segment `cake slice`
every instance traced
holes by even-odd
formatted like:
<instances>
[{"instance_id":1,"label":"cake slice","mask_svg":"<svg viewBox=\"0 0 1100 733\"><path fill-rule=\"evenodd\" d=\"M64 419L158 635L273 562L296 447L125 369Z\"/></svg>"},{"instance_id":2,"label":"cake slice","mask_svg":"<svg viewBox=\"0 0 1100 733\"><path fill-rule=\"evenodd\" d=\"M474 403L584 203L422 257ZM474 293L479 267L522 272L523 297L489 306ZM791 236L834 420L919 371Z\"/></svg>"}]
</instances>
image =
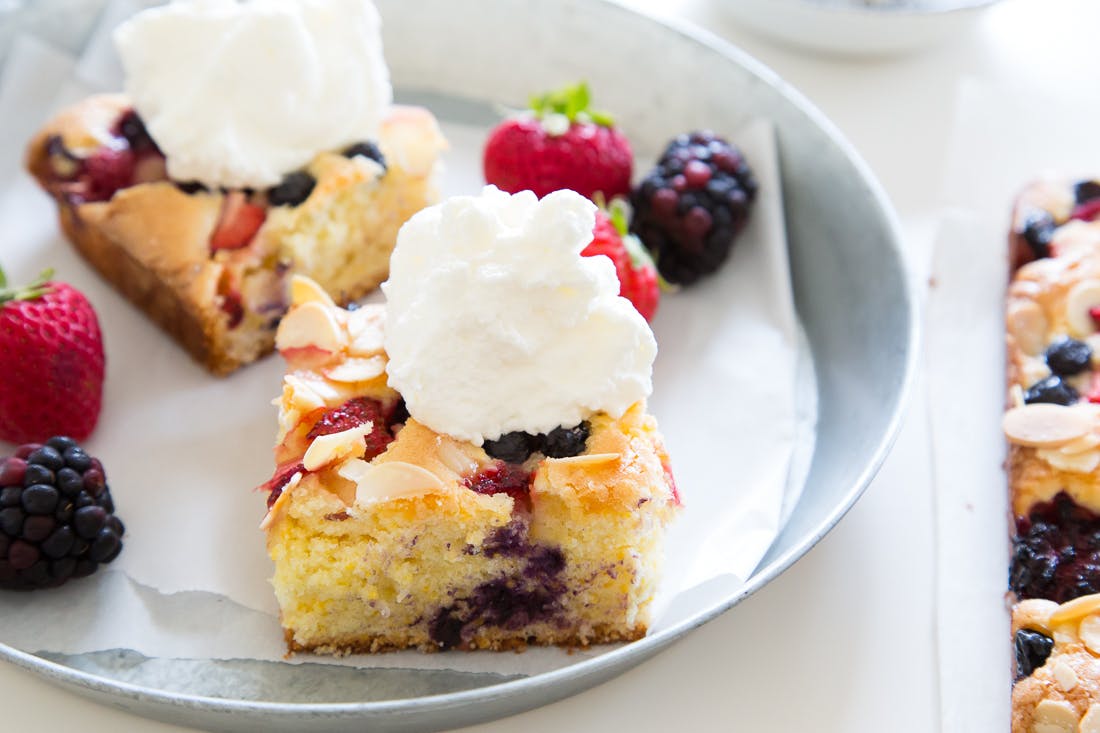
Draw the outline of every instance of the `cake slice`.
<instances>
[{"instance_id":1,"label":"cake slice","mask_svg":"<svg viewBox=\"0 0 1100 733\"><path fill-rule=\"evenodd\" d=\"M226 374L272 350L276 325L287 307L287 277L294 272L312 277L343 303L364 295L385 279L398 228L412 213L437 200L436 164L444 143L433 115L421 108L395 106L382 124L378 140L318 154L303 170L289 175L281 185L262 191L208 189L200 184L168 180L164 159L124 95L97 95L66 109L43 127L28 145L27 168L57 203L61 227L68 239L102 276L181 344L194 358L216 374Z\"/></svg>"},{"instance_id":2,"label":"cake slice","mask_svg":"<svg viewBox=\"0 0 1100 733\"><path fill-rule=\"evenodd\" d=\"M372 652L390 649L520 649L529 644L579 646L640 638L647 630L661 572L665 529L680 505L656 420L644 408L653 344L645 322L628 301L618 297L613 265L605 258L581 258L580 251L592 233L594 207L568 191L537 201L529 192L513 198L489 188L482 197L462 197L418 213L400 233L385 305L340 309L315 283L295 277L292 308L279 327L277 347L288 363L280 399L275 475L266 485L268 512L262 524L275 569L273 582L289 650L325 653ZM583 346L589 319L605 330L613 350L619 342L613 330L640 336L635 354L600 354L600 344L588 345L592 362L543 390L585 393L579 375L630 401L588 408L580 418L534 425L539 410L554 407L535 394L509 393L512 411L494 404L511 387L545 379L540 368L563 357L555 349L576 336L554 327L566 310ZM487 322L469 310L523 292L530 297ZM450 377L467 385L444 406L430 409ZM408 353L411 341L418 344L425 368L393 362L394 353ZM541 309L551 341L541 344L537 325L528 319L530 308ZM533 252L548 266L540 271L508 268ZM446 358L447 342L469 349L463 362ZM480 344L461 334L460 320L482 333ZM431 323L410 299L433 303ZM528 353L508 355L504 343L523 343ZM451 278L468 282L453 294L441 281ZM464 434L467 417L484 435ZM575 415L567 404L547 415ZM635 360L645 385L632 383ZM555 257L575 270L557 269ZM536 279L548 289L540 299Z\"/></svg>"},{"instance_id":3,"label":"cake slice","mask_svg":"<svg viewBox=\"0 0 1100 733\"><path fill-rule=\"evenodd\" d=\"M116 28L114 39L125 74L125 94L95 95L62 111L32 138L26 154L26 166L57 204L62 229L79 251L118 291L138 306L211 371L223 375L271 351L275 328L287 305L287 277L294 272L311 277L342 303L360 297L385 279L398 228L414 212L436 200L436 165L444 143L434 117L425 109L395 106L382 52L379 16L369 0L206 0L202 3L178 2L145 10Z\"/></svg>"},{"instance_id":4,"label":"cake slice","mask_svg":"<svg viewBox=\"0 0 1100 733\"><path fill-rule=\"evenodd\" d=\"M1009 443L1007 465L1011 514L1012 552L1008 579L1016 657L1012 699L1012 733L1100 733L1100 528L1100 220L1100 184L1094 181L1043 180L1030 185L1019 197L1013 213L1010 246L1012 277L1008 290L1006 320L1008 407L1002 424Z\"/></svg>"}]
</instances>

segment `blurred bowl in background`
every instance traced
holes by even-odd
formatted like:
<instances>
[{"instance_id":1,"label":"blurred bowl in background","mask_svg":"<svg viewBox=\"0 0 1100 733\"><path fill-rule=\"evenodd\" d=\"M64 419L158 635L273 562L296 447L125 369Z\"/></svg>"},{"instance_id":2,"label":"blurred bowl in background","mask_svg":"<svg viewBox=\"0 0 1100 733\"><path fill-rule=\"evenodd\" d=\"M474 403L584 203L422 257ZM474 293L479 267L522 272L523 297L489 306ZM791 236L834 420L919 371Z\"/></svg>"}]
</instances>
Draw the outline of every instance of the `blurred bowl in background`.
<instances>
[{"instance_id":1,"label":"blurred bowl in background","mask_svg":"<svg viewBox=\"0 0 1100 733\"><path fill-rule=\"evenodd\" d=\"M741 25L771 39L800 48L834 55L858 57L885 56L914 52L948 40L972 25L981 12L998 0L724 0L725 11Z\"/></svg>"}]
</instances>

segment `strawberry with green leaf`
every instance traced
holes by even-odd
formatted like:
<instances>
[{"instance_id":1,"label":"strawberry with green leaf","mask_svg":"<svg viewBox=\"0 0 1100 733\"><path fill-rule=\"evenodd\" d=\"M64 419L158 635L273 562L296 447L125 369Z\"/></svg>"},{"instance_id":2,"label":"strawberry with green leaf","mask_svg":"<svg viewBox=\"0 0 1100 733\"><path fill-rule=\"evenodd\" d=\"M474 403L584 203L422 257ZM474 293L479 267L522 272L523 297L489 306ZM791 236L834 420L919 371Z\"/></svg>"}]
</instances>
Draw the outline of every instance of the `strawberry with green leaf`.
<instances>
[{"instance_id":1,"label":"strawberry with green leaf","mask_svg":"<svg viewBox=\"0 0 1100 733\"><path fill-rule=\"evenodd\" d=\"M81 441L93 431L101 410L105 360L102 338L95 311L83 294L68 284L50 281L52 270L45 271L28 287L9 287L5 274L0 269L0 439L16 443L42 442L54 435L67 435Z\"/></svg>"},{"instance_id":2,"label":"strawberry with green leaf","mask_svg":"<svg viewBox=\"0 0 1100 733\"><path fill-rule=\"evenodd\" d=\"M627 298L648 322L654 317L660 298L661 282L651 257L636 236L629 233L626 212L621 202L615 201L607 211L601 209L596 215L596 223L593 234L593 239L582 252L583 256L606 255L615 266L620 283L620 296Z\"/></svg>"},{"instance_id":3,"label":"strawberry with green leaf","mask_svg":"<svg viewBox=\"0 0 1100 733\"><path fill-rule=\"evenodd\" d=\"M590 110L588 85L582 82L531 99L530 109L499 124L490 134L484 151L483 164L486 181L509 193L531 190L540 198L555 190L570 189L593 200L600 193L605 200L629 193L633 162L630 144L608 115Z\"/></svg>"}]
</instances>

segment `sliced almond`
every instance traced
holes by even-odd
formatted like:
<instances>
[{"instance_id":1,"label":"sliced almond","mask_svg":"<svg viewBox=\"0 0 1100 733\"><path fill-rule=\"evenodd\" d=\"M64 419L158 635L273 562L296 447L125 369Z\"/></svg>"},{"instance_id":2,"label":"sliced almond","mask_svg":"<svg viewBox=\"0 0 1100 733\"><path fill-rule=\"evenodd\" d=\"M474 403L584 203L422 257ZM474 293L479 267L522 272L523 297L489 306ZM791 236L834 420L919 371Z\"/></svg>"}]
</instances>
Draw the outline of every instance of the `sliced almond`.
<instances>
[{"instance_id":1,"label":"sliced almond","mask_svg":"<svg viewBox=\"0 0 1100 733\"><path fill-rule=\"evenodd\" d=\"M1066 297L1066 317L1069 330L1071 335L1077 338L1083 338L1097 332L1097 325L1090 313L1091 309L1100 305L1100 280L1091 279L1080 282L1073 286Z\"/></svg>"},{"instance_id":2,"label":"sliced almond","mask_svg":"<svg viewBox=\"0 0 1100 733\"><path fill-rule=\"evenodd\" d=\"M386 369L386 359L380 356L364 358L353 357L345 359L337 364L322 370L323 375L334 382L349 384L368 381L376 378L384 374Z\"/></svg>"},{"instance_id":3,"label":"sliced almond","mask_svg":"<svg viewBox=\"0 0 1100 733\"><path fill-rule=\"evenodd\" d=\"M1050 616L1049 623L1052 627L1071 621L1075 621L1100 611L1100 594L1091 594L1061 604Z\"/></svg>"},{"instance_id":4,"label":"sliced almond","mask_svg":"<svg viewBox=\"0 0 1100 733\"><path fill-rule=\"evenodd\" d=\"M585 454L563 458L547 459L558 465L597 465L619 461L622 456L618 453L594 453L592 454Z\"/></svg>"},{"instance_id":5,"label":"sliced almond","mask_svg":"<svg viewBox=\"0 0 1100 733\"><path fill-rule=\"evenodd\" d=\"M283 487L280 494L259 525L260 531L266 531L275 521L285 508L287 503L289 503L289 496L292 490L301 482L303 475L301 472L295 472Z\"/></svg>"},{"instance_id":6,"label":"sliced almond","mask_svg":"<svg viewBox=\"0 0 1100 733\"><path fill-rule=\"evenodd\" d=\"M1017 344L1023 352L1031 356L1036 356L1044 351L1045 343L1045 335L1049 324L1041 307L1033 301L1027 300L1017 300L1009 304L1006 315L1006 328L1013 336Z\"/></svg>"},{"instance_id":7,"label":"sliced almond","mask_svg":"<svg viewBox=\"0 0 1100 733\"><path fill-rule=\"evenodd\" d=\"M1089 412L1059 405L1040 403L1011 408L1004 416L1002 426L1009 440L1020 445L1035 447L1050 447L1059 446L1088 434L1091 430L1093 421Z\"/></svg>"},{"instance_id":8,"label":"sliced almond","mask_svg":"<svg viewBox=\"0 0 1100 733\"><path fill-rule=\"evenodd\" d=\"M379 305L369 305L350 312L347 321L347 328L350 339L347 352L353 356L371 356L383 353L384 349L384 308Z\"/></svg>"},{"instance_id":9,"label":"sliced almond","mask_svg":"<svg viewBox=\"0 0 1100 733\"><path fill-rule=\"evenodd\" d=\"M1065 661L1058 659L1051 667L1051 674L1056 683L1063 692L1068 692L1074 689L1077 685L1079 680L1074 670Z\"/></svg>"},{"instance_id":10,"label":"sliced almond","mask_svg":"<svg viewBox=\"0 0 1100 733\"><path fill-rule=\"evenodd\" d=\"M1037 450L1037 455L1055 469L1066 472L1084 474L1090 473L1100 466L1100 450L1092 450L1071 454L1066 454L1055 448Z\"/></svg>"},{"instance_id":11,"label":"sliced almond","mask_svg":"<svg viewBox=\"0 0 1100 733\"><path fill-rule=\"evenodd\" d=\"M1051 372L1050 368L1043 360L1035 358L1030 358L1025 360L1020 369L1020 373L1021 381L1025 384L1034 384L1050 376Z\"/></svg>"},{"instance_id":12,"label":"sliced almond","mask_svg":"<svg viewBox=\"0 0 1100 733\"><path fill-rule=\"evenodd\" d=\"M306 381L294 375L285 375L284 380L283 402L302 413L325 407L326 403L322 396Z\"/></svg>"},{"instance_id":13,"label":"sliced almond","mask_svg":"<svg viewBox=\"0 0 1100 733\"><path fill-rule=\"evenodd\" d=\"M392 499L440 491L446 487L438 476L424 468L410 463L393 461L379 464L368 464L368 469L357 479L356 504L362 506Z\"/></svg>"},{"instance_id":14,"label":"sliced almond","mask_svg":"<svg viewBox=\"0 0 1100 733\"><path fill-rule=\"evenodd\" d=\"M311 302L318 302L329 308L335 308L336 304L324 289L312 279L302 275L295 274L290 278L290 298L292 306L296 306Z\"/></svg>"},{"instance_id":15,"label":"sliced almond","mask_svg":"<svg viewBox=\"0 0 1100 733\"><path fill-rule=\"evenodd\" d=\"M476 472L479 465L477 460L470 455L451 439L439 436L436 451L437 456L444 465L459 476L467 476Z\"/></svg>"},{"instance_id":16,"label":"sliced almond","mask_svg":"<svg viewBox=\"0 0 1100 733\"><path fill-rule=\"evenodd\" d=\"M364 436L372 430L372 423L368 422L360 426L339 432L321 436L313 440L303 458L303 467L309 471L315 471L328 465L349 458L357 458L362 456L365 452Z\"/></svg>"},{"instance_id":17,"label":"sliced almond","mask_svg":"<svg viewBox=\"0 0 1100 733\"><path fill-rule=\"evenodd\" d=\"M1036 733L1077 733L1078 717L1076 710L1071 703L1060 700L1043 699L1036 705L1032 730Z\"/></svg>"},{"instance_id":18,"label":"sliced almond","mask_svg":"<svg viewBox=\"0 0 1100 733\"><path fill-rule=\"evenodd\" d=\"M1088 649L1100 657L1100 615L1089 615L1082 620L1078 628L1078 636Z\"/></svg>"},{"instance_id":19,"label":"sliced almond","mask_svg":"<svg viewBox=\"0 0 1100 733\"><path fill-rule=\"evenodd\" d=\"M1058 451L1067 455L1071 455L1084 452L1100 446L1100 435L1095 430L1081 437L1073 440L1058 448Z\"/></svg>"},{"instance_id":20,"label":"sliced almond","mask_svg":"<svg viewBox=\"0 0 1100 733\"><path fill-rule=\"evenodd\" d=\"M346 337L343 329L335 314L336 310L317 301L310 301L291 309L281 322L276 335L276 348L280 351L295 349L313 348L332 353L339 351L345 346Z\"/></svg>"},{"instance_id":21,"label":"sliced almond","mask_svg":"<svg viewBox=\"0 0 1100 733\"><path fill-rule=\"evenodd\" d=\"M1036 630L1049 635L1050 631L1050 617L1060 606L1053 601L1041 599L1026 599L1017 604L1013 612L1013 620L1016 627Z\"/></svg>"},{"instance_id":22,"label":"sliced almond","mask_svg":"<svg viewBox=\"0 0 1100 733\"><path fill-rule=\"evenodd\" d=\"M1100 703L1093 703L1088 709L1086 713L1082 718L1079 725L1079 733L1100 733Z\"/></svg>"}]
</instances>

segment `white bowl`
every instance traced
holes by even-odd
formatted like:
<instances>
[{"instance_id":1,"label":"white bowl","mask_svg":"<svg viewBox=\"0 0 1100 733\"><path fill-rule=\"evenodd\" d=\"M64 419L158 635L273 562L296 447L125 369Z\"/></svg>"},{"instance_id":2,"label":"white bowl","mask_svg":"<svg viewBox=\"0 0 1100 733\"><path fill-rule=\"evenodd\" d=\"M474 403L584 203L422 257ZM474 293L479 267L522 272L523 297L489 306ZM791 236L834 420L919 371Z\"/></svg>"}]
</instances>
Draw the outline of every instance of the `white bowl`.
<instances>
[{"instance_id":1,"label":"white bowl","mask_svg":"<svg viewBox=\"0 0 1100 733\"><path fill-rule=\"evenodd\" d=\"M739 23L760 34L789 45L834 55L853 56L882 56L909 53L940 43L959 33L972 24L979 13L997 0L931 0L903 2L874 2L870 0L726 0L726 12Z\"/></svg>"}]
</instances>

